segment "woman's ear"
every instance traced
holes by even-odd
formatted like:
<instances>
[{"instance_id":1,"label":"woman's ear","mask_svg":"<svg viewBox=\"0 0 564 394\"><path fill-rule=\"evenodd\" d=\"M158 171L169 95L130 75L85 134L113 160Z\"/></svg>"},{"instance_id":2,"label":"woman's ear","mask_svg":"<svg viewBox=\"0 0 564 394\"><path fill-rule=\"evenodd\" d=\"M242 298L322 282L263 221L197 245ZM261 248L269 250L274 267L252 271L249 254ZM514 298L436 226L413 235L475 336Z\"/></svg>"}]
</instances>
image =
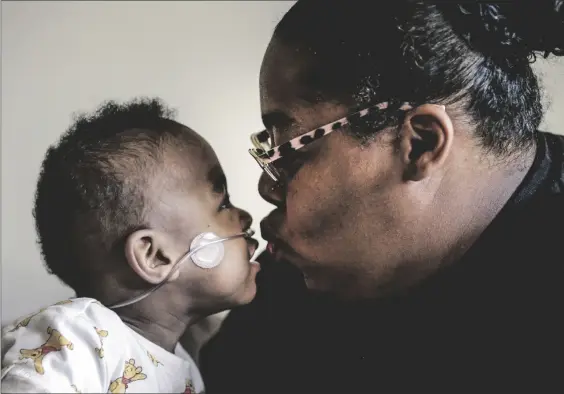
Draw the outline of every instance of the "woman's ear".
<instances>
[{"instance_id":1,"label":"woman's ear","mask_svg":"<svg viewBox=\"0 0 564 394\"><path fill-rule=\"evenodd\" d=\"M169 273L178 258L174 252L170 249L171 243L164 234L151 229L134 231L127 239L125 245L125 254L127 262L136 274L145 281L151 284L155 285L161 282ZM172 281L177 279L179 275L179 271L177 270L168 280Z\"/></svg>"},{"instance_id":2,"label":"woman's ear","mask_svg":"<svg viewBox=\"0 0 564 394\"><path fill-rule=\"evenodd\" d=\"M414 109L406 115L400 134L400 150L402 158L406 165L405 180L418 181L428 177L443 165L450 152L454 137L453 123L444 106L431 104L425 104Z\"/></svg>"}]
</instances>

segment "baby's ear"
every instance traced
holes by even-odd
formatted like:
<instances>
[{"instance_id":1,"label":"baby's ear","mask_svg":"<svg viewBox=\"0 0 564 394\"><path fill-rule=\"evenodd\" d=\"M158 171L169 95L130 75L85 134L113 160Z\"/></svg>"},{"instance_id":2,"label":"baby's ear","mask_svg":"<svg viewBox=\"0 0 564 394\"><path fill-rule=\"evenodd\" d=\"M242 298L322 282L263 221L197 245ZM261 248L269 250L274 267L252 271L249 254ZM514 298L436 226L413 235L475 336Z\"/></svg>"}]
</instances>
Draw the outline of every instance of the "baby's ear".
<instances>
[{"instance_id":1,"label":"baby's ear","mask_svg":"<svg viewBox=\"0 0 564 394\"><path fill-rule=\"evenodd\" d=\"M136 274L145 281L151 284L155 285L161 282L169 273L178 258L169 247L171 244L165 234L151 229L144 229L132 233L127 239L125 245L125 254L127 262ZM178 272L175 272L169 280L175 280L178 276Z\"/></svg>"}]
</instances>

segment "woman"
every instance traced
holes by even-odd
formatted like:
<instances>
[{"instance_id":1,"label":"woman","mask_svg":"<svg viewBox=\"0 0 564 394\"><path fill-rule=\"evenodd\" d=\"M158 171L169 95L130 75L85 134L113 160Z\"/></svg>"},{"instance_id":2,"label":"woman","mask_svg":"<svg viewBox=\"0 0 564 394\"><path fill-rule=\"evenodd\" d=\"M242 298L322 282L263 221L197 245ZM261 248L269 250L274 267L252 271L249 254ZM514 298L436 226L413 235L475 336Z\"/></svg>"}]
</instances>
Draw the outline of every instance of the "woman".
<instances>
[{"instance_id":1,"label":"woman","mask_svg":"<svg viewBox=\"0 0 564 394\"><path fill-rule=\"evenodd\" d=\"M265 171L259 183L260 194L277 208L262 222L262 232L269 245L260 276L258 297L250 306L233 312L202 354L202 369L210 392L370 392L541 391L561 386L562 324L559 317L563 309L563 260L559 247L564 217L564 138L537 131L542 116L541 93L529 62L537 55L564 55L564 1L521 2L496 5L396 1L377 6L338 1L299 0L279 23L265 55L260 76L261 105L266 132L255 135L252 153Z\"/></svg>"}]
</instances>

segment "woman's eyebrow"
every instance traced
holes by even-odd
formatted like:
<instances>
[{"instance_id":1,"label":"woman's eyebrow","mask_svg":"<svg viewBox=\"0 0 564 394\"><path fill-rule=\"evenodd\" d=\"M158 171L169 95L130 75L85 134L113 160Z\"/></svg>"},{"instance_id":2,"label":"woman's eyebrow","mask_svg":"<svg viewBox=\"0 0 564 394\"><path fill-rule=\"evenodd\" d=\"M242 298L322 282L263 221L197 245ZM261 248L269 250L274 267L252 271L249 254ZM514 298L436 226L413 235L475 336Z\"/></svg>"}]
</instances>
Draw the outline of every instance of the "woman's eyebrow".
<instances>
[{"instance_id":1,"label":"woman's eyebrow","mask_svg":"<svg viewBox=\"0 0 564 394\"><path fill-rule=\"evenodd\" d=\"M262 121L264 125L267 130L271 130L275 128L282 130L290 128L296 121L295 119L283 112L279 110L273 110L275 111L268 112L262 115Z\"/></svg>"}]
</instances>

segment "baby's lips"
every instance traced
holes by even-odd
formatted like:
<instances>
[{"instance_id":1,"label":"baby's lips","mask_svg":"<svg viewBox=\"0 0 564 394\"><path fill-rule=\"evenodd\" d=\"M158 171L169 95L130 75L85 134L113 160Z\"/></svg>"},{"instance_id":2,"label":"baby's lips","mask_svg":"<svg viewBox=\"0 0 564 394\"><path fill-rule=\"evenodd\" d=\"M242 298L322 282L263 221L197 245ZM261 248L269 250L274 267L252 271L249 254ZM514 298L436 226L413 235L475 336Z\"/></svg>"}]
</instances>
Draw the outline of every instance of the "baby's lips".
<instances>
[{"instance_id":1,"label":"baby's lips","mask_svg":"<svg viewBox=\"0 0 564 394\"><path fill-rule=\"evenodd\" d=\"M246 238L249 256L249 259L251 259L255 253L258 248L259 243L258 242L256 239L252 238Z\"/></svg>"}]
</instances>

